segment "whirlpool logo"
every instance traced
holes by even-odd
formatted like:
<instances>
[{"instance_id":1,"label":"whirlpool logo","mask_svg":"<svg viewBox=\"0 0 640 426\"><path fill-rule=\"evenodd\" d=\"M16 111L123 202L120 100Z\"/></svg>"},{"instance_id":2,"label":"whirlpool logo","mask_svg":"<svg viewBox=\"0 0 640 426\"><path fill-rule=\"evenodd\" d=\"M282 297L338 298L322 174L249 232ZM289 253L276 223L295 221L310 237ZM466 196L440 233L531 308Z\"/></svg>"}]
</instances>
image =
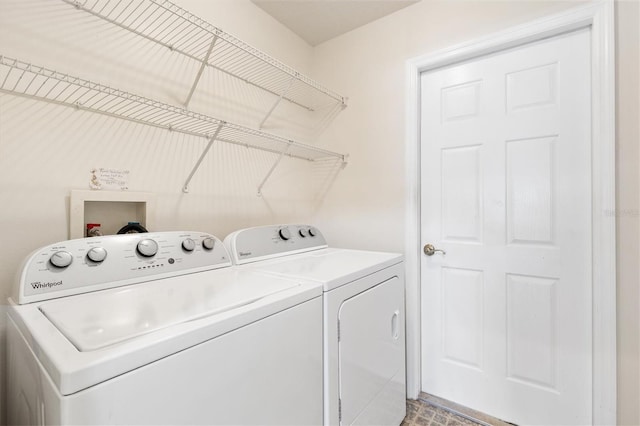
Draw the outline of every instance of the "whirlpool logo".
<instances>
[{"instance_id":1,"label":"whirlpool logo","mask_svg":"<svg viewBox=\"0 0 640 426\"><path fill-rule=\"evenodd\" d=\"M41 289L47 289L63 285L62 279L61 281L41 282L39 281L30 283L30 284L34 290Z\"/></svg>"},{"instance_id":2,"label":"whirlpool logo","mask_svg":"<svg viewBox=\"0 0 640 426\"><path fill-rule=\"evenodd\" d=\"M251 252L241 252L243 251L239 252L239 256L242 257L250 256L253 253Z\"/></svg>"}]
</instances>

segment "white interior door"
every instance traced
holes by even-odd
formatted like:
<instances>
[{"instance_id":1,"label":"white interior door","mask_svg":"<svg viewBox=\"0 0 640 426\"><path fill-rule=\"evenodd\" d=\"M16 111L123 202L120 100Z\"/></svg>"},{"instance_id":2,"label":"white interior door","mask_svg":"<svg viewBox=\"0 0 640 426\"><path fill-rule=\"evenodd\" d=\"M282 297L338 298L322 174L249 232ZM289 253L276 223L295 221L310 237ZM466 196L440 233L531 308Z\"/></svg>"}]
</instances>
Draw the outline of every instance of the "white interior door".
<instances>
[{"instance_id":1,"label":"white interior door","mask_svg":"<svg viewBox=\"0 0 640 426\"><path fill-rule=\"evenodd\" d=\"M592 381L591 338L592 334L591 201L590 31L585 29L421 74L421 236L423 245L429 243L447 252L422 256L421 294L422 390L517 424L591 424Z\"/></svg>"}]
</instances>

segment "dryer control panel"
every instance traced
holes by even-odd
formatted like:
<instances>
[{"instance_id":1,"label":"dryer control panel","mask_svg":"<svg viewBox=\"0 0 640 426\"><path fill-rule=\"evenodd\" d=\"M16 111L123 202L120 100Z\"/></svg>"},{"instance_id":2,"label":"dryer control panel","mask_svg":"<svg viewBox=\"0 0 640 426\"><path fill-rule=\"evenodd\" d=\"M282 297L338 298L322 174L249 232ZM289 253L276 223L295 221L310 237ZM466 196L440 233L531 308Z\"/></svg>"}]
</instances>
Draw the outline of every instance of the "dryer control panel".
<instances>
[{"instance_id":1,"label":"dryer control panel","mask_svg":"<svg viewBox=\"0 0 640 426\"><path fill-rule=\"evenodd\" d=\"M225 238L224 243L236 265L314 250L326 248L327 244L321 232L316 228L310 225L272 225L243 229L232 233Z\"/></svg>"},{"instance_id":2,"label":"dryer control panel","mask_svg":"<svg viewBox=\"0 0 640 426\"><path fill-rule=\"evenodd\" d=\"M222 242L214 236L206 233L198 232L173 231L135 234L113 235L64 241L46 246L32 253L25 261L21 271L16 303L22 304L153 280L224 267L231 266L231 260Z\"/></svg>"}]
</instances>

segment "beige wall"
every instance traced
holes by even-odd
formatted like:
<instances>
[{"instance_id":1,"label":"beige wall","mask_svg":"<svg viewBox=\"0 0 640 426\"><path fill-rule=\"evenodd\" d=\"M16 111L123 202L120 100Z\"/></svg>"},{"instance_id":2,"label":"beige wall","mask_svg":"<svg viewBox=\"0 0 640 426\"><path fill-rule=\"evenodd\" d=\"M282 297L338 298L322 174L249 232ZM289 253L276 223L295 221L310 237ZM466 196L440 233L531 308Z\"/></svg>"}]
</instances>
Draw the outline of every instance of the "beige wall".
<instances>
[{"instance_id":1,"label":"beige wall","mask_svg":"<svg viewBox=\"0 0 640 426\"><path fill-rule=\"evenodd\" d=\"M405 187L404 152L404 116L405 64L406 60L577 5L577 2L506 1L452 1L424 1L316 47L313 69L318 79L350 96L350 105L336 120L322 140L330 146L351 153L351 162L338 179L315 216L315 223L331 236L331 242L337 245L403 251ZM640 232L639 196L640 191L638 125L640 118L638 79L640 72L638 64L640 20L637 1L617 2L618 130L617 184L618 316L618 420L620 424L640 424L639 330Z\"/></svg>"},{"instance_id":2,"label":"beige wall","mask_svg":"<svg viewBox=\"0 0 640 426\"><path fill-rule=\"evenodd\" d=\"M640 172L640 86L640 1L619 1L617 5L616 17L617 21L617 47L616 51L617 65L617 207L616 215L617 225L618 321L618 396L619 424L640 425L640 291L640 192L639 188Z\"/></svg>"}]
</instances>

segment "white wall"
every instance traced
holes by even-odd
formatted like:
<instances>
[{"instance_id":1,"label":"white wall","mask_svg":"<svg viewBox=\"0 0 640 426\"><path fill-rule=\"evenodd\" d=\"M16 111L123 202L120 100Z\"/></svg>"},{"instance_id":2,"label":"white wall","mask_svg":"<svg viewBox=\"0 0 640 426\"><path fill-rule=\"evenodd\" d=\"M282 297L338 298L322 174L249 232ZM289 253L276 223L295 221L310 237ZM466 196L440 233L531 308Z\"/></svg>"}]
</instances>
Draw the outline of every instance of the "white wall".
<instances>
[{"instance_id":1,"label":"white wall","mask_svg":"<svg viewBox=\"0 0 640 426\"><path fill-rule=\"evenodd\" d=\"M346 246L399 251L403 250L405 188L404 153L404 115L405 61L453 45L577 5L576 1L494 1L450 0L446 1L424 1L315 47L313 70L317 79L350 96L350 105L336 120L322 140L335 149L341 149L351 154L351 162L337 180L314 218L315 223L328 234L333 244ZM640 330L638 282L640 277L639 220L639 206L640 178L638 170L638 124L640 117L638 82L639 24L637 1L617 2L618 76L618 145L617 179L618 207L615 213L618 219L618 363L618 419L620 424L640 424L639 336Z\"/></svg>"}]
</instances>

